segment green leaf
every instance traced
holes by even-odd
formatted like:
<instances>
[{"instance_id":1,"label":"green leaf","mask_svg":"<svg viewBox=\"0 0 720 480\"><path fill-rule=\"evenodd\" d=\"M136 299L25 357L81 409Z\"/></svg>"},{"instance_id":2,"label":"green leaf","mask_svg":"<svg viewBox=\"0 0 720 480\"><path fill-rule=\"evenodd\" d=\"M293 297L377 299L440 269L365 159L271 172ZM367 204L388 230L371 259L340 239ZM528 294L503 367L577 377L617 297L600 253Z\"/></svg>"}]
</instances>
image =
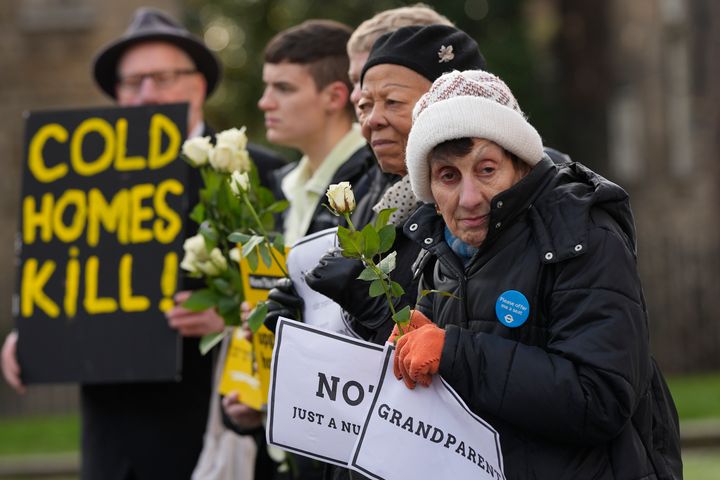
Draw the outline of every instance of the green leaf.
<instances>
[{"instance_id":1,"label":"green leaf","mask_svg":"<svg viewBox=\"0 0 720 480\"><path fill-rule=\"evenodd\" d=\"M374 223L376 230L379 231L388 224L388 222L392 213L398 209L395 208L387 208L380 211L377 216Z\"/></svg>"},{"instance_id":2,"label":"green leaf","mask_svg":"<svg viewBox=\"0 0 720 480\"><path fill-rule=\"evenodd\" d=\"M258 250L254 249L249 252L245 258L247 259L249 267L253 272L257 270L259 262L257 251Z\"/></svg>"},{"instance_id":3,"label":"green leaf","mask_svg":"<svg viewBox=\"0 0 720 480\"><path fill-rule=\"evenodd\" d=\"M351 258L359 258L362 247L361 243L363 243L361 239L362 235L358 232L354 232L340 225L337 232L338 238L338 242L343 251L343 256Z\"/></svg>"},{"instance_id":4,"label":"green leaf","mask_svg":"<svg viewBox=\"0 0 720 480\"><path fill-rule=\"evenodd\" d=\"M189 218L194 221L198 224L200 224L206 219L205 214L205 206L201 203L197 203L190 214Z\"/></svg>"},{"instance_id":5,"label":"green leaf","mask_svg":"<svg viewBox=\"0 0 720 480\"><path fill-rule=\"evenodd\" d=\"M273 240L273 245L277 251L281 253L284 257L285 253L285 243L284 238L282 234L277 234Z\"/></svg>"},{"instance_id":6,"label":"green leaf","mask_svg":"<svg viewBox=\"0 0 720 480\"><path fill-rule=\"evenodd\" d=\"M357 278L361 280L370 281L376 280L380 278L376 272L375 271L375 270L368 266L363 270Z\"/></svg>"},{"instance_id":7,"label":"green leaf","mask_svg":"<svg viewBox=\"0 0 720 480\"><path fill-rule=\"evenodd\" d=\"M273 193L268 188L259 186L259 180L258 185L251 191L255 193L257 200L257 204L262 208L266 208L271 204L275 203L275 198Z\"/></svg>"},{"instance_id":8,"label":"green leaf","mask_svg":"<svg viewBox=\"0 0 720 480\"><path fill-rule=\"evenodd\" d=\"M383 285L381 280L378 279L373 281L370 285L369 292L369 296L372 297L377 297L381 295L384 295L385 291L384 293Z\"/></svg>"},{"instance_id":9,"label":"green leaf","mask_svg":"<svg viewBox=\"0 0 720 480\"><path fill-rule=\"evenodd\" d=\"M364 241L364 245L361 251L363 252L366 257L371 258L379 253L380 241L379 235L372 225L368 224L361 230L362 237Z\"/></svg>"},{"instance_id":10,"label":"green leaf","mask_svg":"<svg viewBox=\"0 0 720 480\"><path fill-rule=\"evenodd\" d=\"M267 316L268 308L266 302L259 302L250 314L247 320L248 325L250 329L253 333L256 333L262 325L266 316Z\"/></svg>"},{"instance_id":11,"label":"green leaf","mask_svg":"<svg viewBox=\"0 0 720 480\"><path fill-rule=\"evenodd\" d=\"M216 290L225 294L232 294L232 287L230 283L226 280L222 278L214 278L212 281L212 285Z\"/></svg>"},{"instance_id":12,"label":"green leaf","mask_svg":"<svg viewBox=\"0 0 720 480\"><path fill-rule=\"evenodd\" d=\"M218 302L217 308L218 312L221 316L229 316L231 313L233 317L237 317L237 319L234 323L239 323L240 314L239 309L240 304L236 298L231 297L221 297Z\"/></svg>"},{"instance_id":13,"label":"green leaf","mask_svg":"<svg viewBox=\"0 0 720 480\"><path fill-rule=\"evenodd\" d=\"M266 211L273 213L280 213L287 209L290 203L286 200L281 200L273 203L267 207Z\"/></svg>"},{"instance_id":14,"label":"green leaf","mask_svg":"<svg viewBox=\"0 0 720 480\"><path fill-rule=\"evenodd\" d=\"M391 295L396 298L398 298L402 296L405 292L402 286L398 283L394 281L393 280L390 284Z\"/></svg>"},{"instance_id":15,"label":"green leaf","mask_svg":"<svg viewBox=\"0 0 720 480\"><path fill-rule=\"evenodd\" d=\"M199 348L202 355L206 355L213 347L222 341L225 335L224 331L220 332L212 333L206 335L202 337L199 343Z\"/></svg>"},{"instance_id":16,"label":"green leaf","mask_svg":"<svg viewBox=\"0 0 720 480\"><path fill-rule=\"evenodd\" d=\"M241 251L243 257L248 257L254 249L264 241L264 238L261 236L253 235L248 241L242 245L242 253Z\"/></svg>"},{"instance_id":17,"label":"green leaf","mask_svg":"<svg viewBox=\"0 0 720 480\"><path fill-rule=\"evenodd\" d=\"M209 289L194 290L189 298L182 303L182 307L195 312L203 311L216 306L220 298L218 294Z\"/></svg>"},{"instance_id":18,"label":"green leaf","mask_svg":"<svg viewBox=\"0 0 720 480\"><path fill-rule=\"evenodd\" d=\"M209 221L205 221L200 225L199 232L203 237L205 241L206 248L208 252L215 248L218 242L218 237L217 233L213 227L211 226Z\"/></svg>"},{"instance_id":19,"label":"green leaf","mask_svg":"<svg viewBox=\"0 0 720 480\"><path fill-rule=\"evenodd\" d=\"M269 231L273 229L274 227L275 218L273 214L269 211L265 211L260 215L260 219L263 227L265 231Z\"/></svg>"},{"instance_id":20,"label":"green leaf","mask_svg":"<svg viewBox=\"0 0 720 480\"><path fill-rule=\"evenodd\" d=\"M380 239L379 252L380 254L387 252L393 246L396 236L396 228L392 225L386 225L379 230L378 234Z\"/></svg>"},{"instance_id":21,"label":"green leaf","mask_svg":"<svg viewBox=\"0 0 720 480\"><path fill-rule=\"evenodd\" d=\"M251 236L241 232L234 232L227 236L229 242L235 243L239 243L244 244L248 242L251 237Z\"/></svg>"},{"instance_id":22,"label":"green leaf","mask_svg":"<svg viewBox=\"0 0 720 480\"><path fill-rule=\"evenodd\" d=\"M228 182L226 181L229 175L224 175L219 184L217 190L217 208L221 211L229 211L232 204L236 203L237 199L231 189Z\"/></svg>"},{"instance_id":23,"label":"green leaf","mask_svg":"<svg viewBox=\"0 0 720 480\"><path fill-rule=\"evenodd\" d=\"M405 306L400 310L396 312L393 316L393 321L401 326L405 326L409 323L411 312L410 306Z\"/></svg>"},{"instance_id":24,"label":"green leaf","mask_svg":"<svg viewBox=\"0 0 720 480\"><path fill-rule=\"evenodd\" d=\"M380 261L378 267L385 275L389 275L396 267L396 262L397 252L393 251Z\"/></svg>"},{"instance_id":25,"label":"green leaf","mask_svg":"<svg viewBox=\"0 0 720 480\"><path fill-rule=\"evenodd\" d=\"M262 242L258 247L259 252L263 262L269 269L272 265L272 259L271 254L269 248L265 242Z\"/></svg>"}]
</instances>

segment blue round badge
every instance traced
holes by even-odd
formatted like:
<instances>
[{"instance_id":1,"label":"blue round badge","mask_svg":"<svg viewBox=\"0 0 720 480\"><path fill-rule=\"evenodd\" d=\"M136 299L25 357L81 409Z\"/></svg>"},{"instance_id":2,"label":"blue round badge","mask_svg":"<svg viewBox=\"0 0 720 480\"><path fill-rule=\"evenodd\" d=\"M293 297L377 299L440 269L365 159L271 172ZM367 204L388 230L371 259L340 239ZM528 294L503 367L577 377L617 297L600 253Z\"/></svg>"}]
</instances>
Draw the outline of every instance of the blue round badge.
<instances>
[{"instance_id":1,"label":"blue round badge","mask_svg":"<svg viewBox=\"0 0 720 480\"><path fill-rule=\"evenodd\" d=\"M510 328L517 328L525 323L529 316L530 309L528 300L521 292L514 290L507 290L498 297L495 308L496 315L500 323Z\"/></svg>"}]
</instances>

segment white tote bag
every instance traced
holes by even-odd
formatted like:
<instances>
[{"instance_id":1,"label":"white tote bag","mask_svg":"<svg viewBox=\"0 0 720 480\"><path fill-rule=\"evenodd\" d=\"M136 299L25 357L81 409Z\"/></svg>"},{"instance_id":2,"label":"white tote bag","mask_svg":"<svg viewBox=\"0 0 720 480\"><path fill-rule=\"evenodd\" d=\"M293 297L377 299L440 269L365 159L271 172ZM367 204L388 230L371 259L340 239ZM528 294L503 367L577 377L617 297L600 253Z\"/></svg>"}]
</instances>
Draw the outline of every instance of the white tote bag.
<instances>
[{"instance_id":1,"label":"white tote bag","mask_svg":"<svg viewBox=\"0 0 720 480\"><path fill-rule=\"evenodd\" d=\"M203 447L197 464L192 475L192 480L254 480L254 466L257 449L254 439L247 435L239 435L225 427L222 422L220 399L218 391L229 343L232 335L228 333L223 340L215 368L213 388L210 401L210 406Z\"/></svg>"}]
</instances>

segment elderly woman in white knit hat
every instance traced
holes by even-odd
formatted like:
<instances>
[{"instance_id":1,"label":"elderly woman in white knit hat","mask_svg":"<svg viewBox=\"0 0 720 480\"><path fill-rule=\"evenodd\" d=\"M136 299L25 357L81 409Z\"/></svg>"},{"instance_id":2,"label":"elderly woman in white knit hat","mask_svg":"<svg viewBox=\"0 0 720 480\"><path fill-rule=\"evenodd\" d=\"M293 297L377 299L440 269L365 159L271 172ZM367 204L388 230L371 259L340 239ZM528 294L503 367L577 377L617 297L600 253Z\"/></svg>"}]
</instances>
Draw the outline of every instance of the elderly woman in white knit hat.
<instances>
[{"instance_id":1,"label":"elderly woman in white knit hat","mask_svg":"<svg viewBox=\"0 0 720 480\"><path fill-rule=\"evenodd\" d=\"M681 479L677 413L661 374L650 355L645 301L636 269L635 230L627 194L619 187L577 163L555 164L544 154L540 136L525 118L509 88L497 77L484 71L454 71L439 78L417 104L407 147L407 167L415 195L428 203L416 211L405 224L406 233L429 252L419 288L444 290L454 295L423 297L413 314L413 330L398 338L394 360L395 374L410 388L431 383L434 374L441 374L470 407L499 431L507 479Z\"/></svg>"}]
</instances>

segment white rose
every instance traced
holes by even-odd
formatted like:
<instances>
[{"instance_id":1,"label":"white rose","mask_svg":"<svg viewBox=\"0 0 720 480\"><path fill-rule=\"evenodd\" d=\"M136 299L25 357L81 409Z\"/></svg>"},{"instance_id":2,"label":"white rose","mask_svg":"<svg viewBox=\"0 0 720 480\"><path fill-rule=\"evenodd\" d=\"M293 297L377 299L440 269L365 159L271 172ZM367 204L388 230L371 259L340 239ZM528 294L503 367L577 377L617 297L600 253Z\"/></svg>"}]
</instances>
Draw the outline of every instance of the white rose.
<instances>
[{"instance_id":1,"label":"white rose","mask_svg":"<svg viewBox=\"0 0 720 480\"><path fill-rule=\"evenodd\" d=\"M182 269L190 273L198 273L197 265L197 261L196 257L193 252L186 251L180 266Z\"/></svg>"},{"instance_id":2,"label":"white rose","mask_svg":"<svg viewBox=\"0 0 720 480\"><path fill-rule=\"evenodd\" d=\"M197 257L202 257L207 256L207 254L204 237L200 233L188 238L184 241L183 248L186 253L190 253Z\"/></svg>"},{"instance_id":3,"label":"white rose","mask_svg":"<svg viewBox=\"0 0 720 480\"><path fill-rule=\"evenodd\" d=\"M238 150L232 160L230 167L230 171L235 171L246 172L250 170L250 158L249 154L247 150L243 149L244 150Z\"/></svg>"},{"instance_id":4,"label":"white rose","mask_svg":"<svg viewBox=\"0 0 720 480\"><path fill-rule=\"evenodd\" d=\"M199 261L207 257L207 253L204 238L199 234L188 238L184 241L183 248L185 253L182 261L180 265L181 268L191 273L199 273L198 264Z\"/></svg>"},{"instance_id":5,"label":"white rose","mask_svg":"<svg viewBox=\"0 0 720 480\"><path fill-rule=\"evenodd\" d=\"M229 172L236 171L245 172L250 170L250 158L247 150L239 150L232 146L227 144L215 146L208 160L215 170L223 172Z\"/></svg>"},{"instance_id":6,"label":"white rose","mask_svg":"<svg viewBox=\"0 0 720 480\"><path fill-rule=\"evenodd\" d=\"M209 261L202 261L197 263L198 271L207 276L217 276L220 272L218 268L214 264L208 260Z\"/></svg>"},{"instance_id":7,"label":"white rose","mask_svg":"<svg viewBox=\"0 0 720 480\"><path fill-rule=\"evenodd\" d=\"M330 207L338 214L351 213L355 208L356 204L353 191L349 182L341 182L337 184L331 184L328 188L326 195L328 199Z\"/></svg>"},{"instance_id":8,"label":"white rose","mask_svg":"<svg viewBox=\"0 0 720 480\"><path fill-rule=\"evenodd\" d=\"M218 248L214 248L206 258L198 262L197 266L200 271L206 275L210 276L214 276L218 275L227 269L227 261Z\"/></svg>"},{"instance_id":9,"label":"white rose","mask_svg":"<svg viewBox=\"0 0 720 480\"><path fill-rule=\"evenodd\" d=\"M209 163L216 171L227 172L231 171L230 166L233 162L233 156L236 155L237 150L228 145L217 145L210 154L209 159Z\"/></svg>"},{"instance_id":10,"label":"white rose","mask_svg":"<svg viewBox=\"0 0 720 480\"><path fill-rule=\"evenodd\" d=\"M247 172L241 172L236 170L232 172L231 177L229 180L231 189L236 196L240 196L243 192L247 192L250 186L250 181Z\"/></svg>"},{"instance_id":11,"label":"white rose","mask_svg":"<svg viewBox=\"0 0 720 480\"><path fill-rule=\"evenodd\" d=\"M216 141L217 145L226 145L238 150L245 150L247 147L246 127L242 127L241 129L233 128L220 132L216 136Z\"/></svg>"},{"instance_id":12,"label":"white rose","mask_svg":"<svg viewBox=\"0 0 720 480\"><path fill-rule=\"evenodd\" d=\"M191 138L185 141L182 146L182 154L196 167L198 167L206 164L213 149L210 139L210 137L197 137Z\"/></svg>"}]
</instances>

